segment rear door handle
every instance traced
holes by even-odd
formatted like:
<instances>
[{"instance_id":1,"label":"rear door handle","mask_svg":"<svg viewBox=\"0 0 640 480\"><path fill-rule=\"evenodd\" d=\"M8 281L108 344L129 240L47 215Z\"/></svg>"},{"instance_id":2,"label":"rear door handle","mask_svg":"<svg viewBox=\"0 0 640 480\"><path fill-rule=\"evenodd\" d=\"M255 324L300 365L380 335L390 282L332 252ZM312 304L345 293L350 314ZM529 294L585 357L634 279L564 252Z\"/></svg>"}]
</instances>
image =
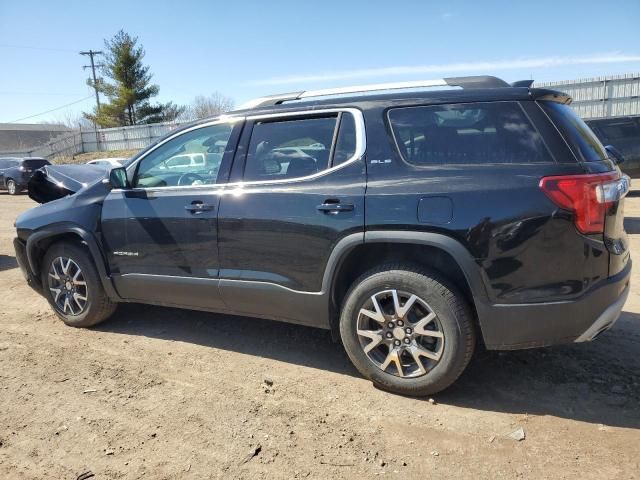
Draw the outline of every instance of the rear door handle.
<instances>
[{"instance_id":1,"label":"rear door handle","mask_svg":"<svg viewBox=\"0 0 640 480\"><path fill-rule=\"evenodd\" d=\"M192 213L199 213L201 212L214 210L215 206L210 204L200 203L192 203L192 204L185 206L185 210L186 210Z\"/></svg>"},{"instance_id":2,"label":"rear door handle","mask_svg":"<svg viewBox=\"0 0 640 480\"><path fill-rule=\"evenodd\" d=\"M340 212L349 211L353 211L355 206L351 203L336 203L326 202L317 206L317 210L329 214L336 214Z\"/></svg>"}]
</instances>

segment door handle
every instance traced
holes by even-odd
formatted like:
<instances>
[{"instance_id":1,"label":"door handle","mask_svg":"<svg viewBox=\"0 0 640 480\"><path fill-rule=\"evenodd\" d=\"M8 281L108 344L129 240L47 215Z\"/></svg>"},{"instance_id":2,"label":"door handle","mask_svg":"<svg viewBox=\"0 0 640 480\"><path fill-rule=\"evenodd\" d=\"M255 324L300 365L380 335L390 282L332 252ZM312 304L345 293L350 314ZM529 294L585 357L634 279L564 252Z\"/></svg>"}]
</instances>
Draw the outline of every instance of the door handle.
<instances>
[{"instance_id":1,"label":"door handle","mask_svg":"<svg viewBox=\"0 0 640 480\"><path fill-rule=\"evenodd\" d=\"M186 210L192 213L199 213L201 212L214 210L215 206L210 204L200 203L193 203L184 207L185 209Z\"/></svg>"},{"instance_id":2,"label":"door handle","mask_svg":"<svg viewBox=\"0 0 640 480\"><path fill-rule=\"evenodd\" d=\"M343 203L337 202L325 201L325 203L317 206L317 210L329 214L336 214L341 212L350 211L354 211L354 205L351 203Z\"/></svg>"}]
</instances>

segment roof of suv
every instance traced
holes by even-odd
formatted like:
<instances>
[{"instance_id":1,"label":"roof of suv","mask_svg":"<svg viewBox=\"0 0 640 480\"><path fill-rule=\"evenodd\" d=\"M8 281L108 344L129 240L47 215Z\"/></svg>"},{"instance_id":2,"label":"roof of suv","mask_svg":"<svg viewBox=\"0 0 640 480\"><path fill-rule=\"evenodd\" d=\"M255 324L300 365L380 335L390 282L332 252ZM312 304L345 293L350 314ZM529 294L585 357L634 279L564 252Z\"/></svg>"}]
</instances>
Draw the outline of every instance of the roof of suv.
<instances>
[{"instance_id":1,"label":"roof of suv","mask_svg":"<svg viewBox=\"0 0 640 480\"><path fill-rule=\"evenodd\" d=\"M367 85L272 95L252 100L229 114L255 114L296 109L312 109L316 107L328 107L361 106L365 104L379 103L404 105L413 103L432 104L455 102L466 102L544 99L568 104L572 99L564 93L548 89L530 88L533 81L521 81L510 84L496 77L486 76L475 76L473 77L458 77L433 80Z\"/></svg>"}]
</instances>

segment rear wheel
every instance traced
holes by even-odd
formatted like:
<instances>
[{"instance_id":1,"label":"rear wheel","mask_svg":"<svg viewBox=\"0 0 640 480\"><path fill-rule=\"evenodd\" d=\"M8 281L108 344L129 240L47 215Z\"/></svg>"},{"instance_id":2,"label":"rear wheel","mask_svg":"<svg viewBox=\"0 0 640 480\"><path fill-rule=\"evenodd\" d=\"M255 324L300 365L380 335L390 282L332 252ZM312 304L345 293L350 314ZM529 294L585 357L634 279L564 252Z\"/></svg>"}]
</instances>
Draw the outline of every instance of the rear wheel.
<instances>
[{"instance_id":1,"label":"rear wheel","mask_svg":"<svg viewBox=\"0 0 640 480\"><path fill-rule=\"evenodd\" d=\"M70 243L56 243L46 252L42 266L42 283L45 296L57 315L68 325L76 327L89 327L97 324L110 316L116 308L116 304L110 301L105 293L94 265L86 250L80 246Z\"/></svg>"},{"instance_id":2,"label":"rear wheel","mask_svg":"<svg viewBox=\"0 0 640 480\"><path fill-rule=\"evenodd\" d=\"M340 331L342 340L348 355L358 370L380 388L401 394L421 396L437 393L451 385L465 369L473 353L475 342L475 335L470 310L463 297L443 278L436 273L422 270L411 265L384 266L365 274L356 281L346 297L340 320Z\"/></svg>"},{"instance_id":3,"label":"rear wheel","mask_svg":"<svg viewBox=\"0 0 640 480\"><path fill-rule=\"evenodd\" d=\"M6 185L9 195L16 195L18 192L17 186L14 180L10 179L6 181Z\"/></svg>"}]
</instances>

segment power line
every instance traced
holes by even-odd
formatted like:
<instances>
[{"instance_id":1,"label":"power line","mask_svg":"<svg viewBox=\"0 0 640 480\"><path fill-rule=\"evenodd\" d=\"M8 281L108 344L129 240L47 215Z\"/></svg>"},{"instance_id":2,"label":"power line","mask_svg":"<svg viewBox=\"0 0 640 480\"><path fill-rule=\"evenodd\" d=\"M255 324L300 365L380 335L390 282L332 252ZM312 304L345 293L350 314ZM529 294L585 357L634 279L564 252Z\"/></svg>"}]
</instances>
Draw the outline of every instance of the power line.
<instances>
[{"instance_id":1,"label":"power line","mask_svg":"<svg viewBox=\"0 0 640 480\"><path fill-rule=\"evenodd\" d=\"M76 101L57 107L49 110L32 115L8 122L9 123L15 123L32 118L56 111L72 105L77 104L92 98L92 95L86 97Z\"/></svg>"},{"instance_id":2,"label":"power line","mask_svg":"<svg viewBox=\"0 0 640 480\"><path fill-rule=\"evenodd\" d=\"M36 50L55 51L64 52L75 53L75 50L64 49L52 47L25 46L20 45L0 44L0 48L4 48L25 49Z\"/></svg>"},{"instance_id":3,"label":"power line","mask_svg":"<svg viewBox=\"0 0 640 480\"><path fill-rule=\"evenodd\" d=\"M31 96L35 95L46 96L65 96L72 97L76 96L76 93L65 93L43 92L38 92L16 91L0 91L0 95L24 95Z\"/></svg>"}]
</instances>

